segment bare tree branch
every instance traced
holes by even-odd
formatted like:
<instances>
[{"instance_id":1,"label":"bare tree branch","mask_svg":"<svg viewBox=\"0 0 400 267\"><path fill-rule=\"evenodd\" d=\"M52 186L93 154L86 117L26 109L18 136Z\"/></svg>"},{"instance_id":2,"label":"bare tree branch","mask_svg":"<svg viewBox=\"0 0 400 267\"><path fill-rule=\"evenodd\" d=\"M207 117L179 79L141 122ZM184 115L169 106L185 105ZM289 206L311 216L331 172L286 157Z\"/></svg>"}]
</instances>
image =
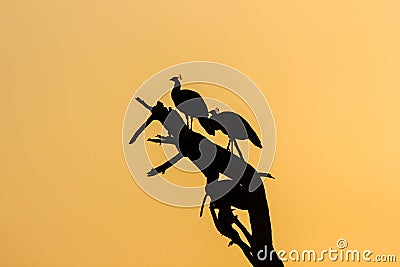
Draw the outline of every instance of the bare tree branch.
<instances>
[{"instance_id":1,"label":"bare tree branch","mask_svg":"<svg viewBox=\"0 0 400 267\"><path fill-rule=\"evenodd\" d=\"M147 109L150 111L151 111L152 107L153 106L148 105L145 101L138 97L134 98Z\"/></svg>"}]
</instances>

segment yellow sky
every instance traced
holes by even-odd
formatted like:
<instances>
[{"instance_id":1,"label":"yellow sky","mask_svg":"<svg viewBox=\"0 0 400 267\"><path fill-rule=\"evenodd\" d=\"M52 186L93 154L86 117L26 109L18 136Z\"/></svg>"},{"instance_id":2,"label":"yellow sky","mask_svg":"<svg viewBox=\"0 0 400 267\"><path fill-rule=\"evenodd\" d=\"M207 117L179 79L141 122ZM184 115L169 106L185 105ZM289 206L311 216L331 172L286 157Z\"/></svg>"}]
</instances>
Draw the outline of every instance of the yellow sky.
<instances>
[{"instance_id":1,"label":"yellow sky","mask_svg":"<svg viewBox=\"0 0 400 267\"><path fill-rule=\"evenodd\" d=\"M326 249L342 236L348 240L350 249L370 249L377 253L400 254L397 242L400 238L397 228L400 223L398 212L399 194L400 78L400 25L398 1L356 1L326 0L240 2L236 1L203 1L196 3L189 1L25 1L13 0L0 3L1 138L0 201L0 266L249 266L237 247L227 248L228 241L217 233L208 213L200 220L197 209L172 208L155 201L142 192L130 176L124 161L121 142L122 124L126 107L137 88L153 74L171 65L194 60L216 61L236 68L248 75L263 91L274 114L277 133L277 152L271 172L280 179L266 183L271 212L276 249ZM324 262L324 266L353 266L357 264ZM300 263L287 263L286 266L304 266Z\"/></svg>"}]
</instances>

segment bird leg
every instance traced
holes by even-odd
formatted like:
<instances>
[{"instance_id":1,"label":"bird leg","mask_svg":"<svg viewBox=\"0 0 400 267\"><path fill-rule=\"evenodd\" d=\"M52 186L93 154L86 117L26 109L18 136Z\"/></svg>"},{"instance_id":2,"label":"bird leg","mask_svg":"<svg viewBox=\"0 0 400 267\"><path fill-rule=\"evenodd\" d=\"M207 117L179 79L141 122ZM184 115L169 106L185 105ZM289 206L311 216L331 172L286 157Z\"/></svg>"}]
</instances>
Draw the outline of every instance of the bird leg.
<instances>
[{"instance_id":1,"label":"bird leg","mask_svg":"<svg viewBox=\"0 0 400 267\"><path fill-rule=\"evenodd\" d=\"M239 154L240 158L244 159L243 158L243 156L241 151L235 138L233 141L233 142ZM232 151L233 153L233 149L232 147Z\"/></svg>"},{"instance_id":2,"label":"bird leg","mask_svg":"<svg viewBox=\"0 0 400 267\"><path fill-rule=\"evenodd\" d=\"M172 158L161 165L157 166L156 168L152 168L147 174L147 176L154 176L160 173L162 173L164 174L167 169L171 167L182 158L183 158L183 154L179 153Z\"/></svg>"},{"instance_id":3,"label":"bird leg","mask_svg":"<svg viewBox=\"0 0 400 267\"><path fill-rule=\"evenodd\" d=\"M229 151L230 151L230 147L231 141L229 138L228 144L226 149Z\"/></svg>"},{"instance_id":4,"label":"bird leg","mask_svg":"<svg viewBox=\"0 0 400 267\"><path fill-rule=\"evenodd\" d=\"M186 124L189 128L189 116L185 114L186 122Z\"/></svg>"}]
</instances>

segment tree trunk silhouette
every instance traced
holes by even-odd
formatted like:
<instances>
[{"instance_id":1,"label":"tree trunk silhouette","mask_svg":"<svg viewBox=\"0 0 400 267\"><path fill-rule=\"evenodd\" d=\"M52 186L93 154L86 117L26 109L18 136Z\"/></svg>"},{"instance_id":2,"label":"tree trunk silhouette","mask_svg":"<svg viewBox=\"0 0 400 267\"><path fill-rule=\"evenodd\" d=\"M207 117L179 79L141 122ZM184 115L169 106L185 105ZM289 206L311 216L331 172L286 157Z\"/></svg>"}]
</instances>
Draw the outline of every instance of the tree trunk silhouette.
<instances>
[{"instance_id":1,"label":"tree trunk silhouette","mask_svg":"<svg viewBox=\"0 0 400 267\"><path fill-rule=\"evenodd\" d=\"M258 172L249 164L226 149L214 143L202 135L189 129L176 111L166 107L159 100L153 108L139 98L135 99L151 112L149 118L135 133L129 143L133 143L144 129L153 121L160 121L168 132L168 136L158 136L147 140L151 142L175 145L179 152L174 158L149 171L146 175L151 176L164 172L183 157L188 158L200 169L207 179L206 194L211 197L210 211L217 230L223 235L231 239L230 245L235 244L239 246L250 263L257 267L280 267L284 265L275 252L273 246L269 209L265 191L261 178L267 174ZM248 211L251 228L251 234L232 212L232 207ZM248 240L249 245L241 239L238 233L231 225L236 224ZM232 179L229 181L218 181L220 173Z\"/></svg>"}]
</instances>

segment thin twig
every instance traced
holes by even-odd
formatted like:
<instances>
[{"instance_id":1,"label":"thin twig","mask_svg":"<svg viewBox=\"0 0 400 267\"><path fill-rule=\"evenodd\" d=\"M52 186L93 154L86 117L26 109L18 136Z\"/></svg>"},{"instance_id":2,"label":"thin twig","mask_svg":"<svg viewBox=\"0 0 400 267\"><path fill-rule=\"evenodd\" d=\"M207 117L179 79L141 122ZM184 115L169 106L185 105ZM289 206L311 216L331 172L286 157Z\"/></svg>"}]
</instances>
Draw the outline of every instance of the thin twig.
<instances>
[{"instance_id":1,"label":"thin twig","mask_svg":"<svg viewBox=\"0 0 400 267\"><path fill-rule=\"evenodd\" d=\"M148 176L153 176L159 173L165 173L166 170L171 167L177 162L184 157L183 156L181 153L179 153L164 163L154 168L147 173Z\"/></svg>"},{"instance_id":2,"label":"thin twig","mask_svg":"<svg viewBox=\"0 0 400 267\"><path fill-rule=\"evenodd\" d=\"M147 141L160 144L175 144L175 142L171 139L162 139L152 138L148 138Z\"/></svg>"},{"instance_id":3,"label":"thin twig","mask_svg":"<svg viewBox=\"0 0 400 267\"><path fill-rule=\"evenodd\" d=\"M134 98L147 109L150 111L151 111L152 107L153 106L148 105L145 101L138 97Z\"/></svg>"},{"instance_id":4,"label":"thin twig","mask_svg":"<svg viewBox=\"0 0 400 267\"><path fill-rule=\"evenodd\" d=\"M250 245L252 241L252 237L251 235L245 226L242 224L237 216L235 216L236 218L234 221L234 222L242 232L248 241Z\"/></svg>"},{"instance_id":5,"label":"thin twig","mask_svg":"<svg viewBox=\"0 0 400 267\"><path fill-rule=\"evenodd\" d=\"M245 243L240 237L237 231L231 227L233 226L228 223L220 221L219 215L218 218L215 211L215 208L210 206L210 211L215 225L218 231L223 235L231 239L231 241L229 245L233 244L237 244L241 250L242 250L246 257L253 266L255 266L256 262L251 252L251 250L250 246Z\"/></svg>"}]
</instances>

